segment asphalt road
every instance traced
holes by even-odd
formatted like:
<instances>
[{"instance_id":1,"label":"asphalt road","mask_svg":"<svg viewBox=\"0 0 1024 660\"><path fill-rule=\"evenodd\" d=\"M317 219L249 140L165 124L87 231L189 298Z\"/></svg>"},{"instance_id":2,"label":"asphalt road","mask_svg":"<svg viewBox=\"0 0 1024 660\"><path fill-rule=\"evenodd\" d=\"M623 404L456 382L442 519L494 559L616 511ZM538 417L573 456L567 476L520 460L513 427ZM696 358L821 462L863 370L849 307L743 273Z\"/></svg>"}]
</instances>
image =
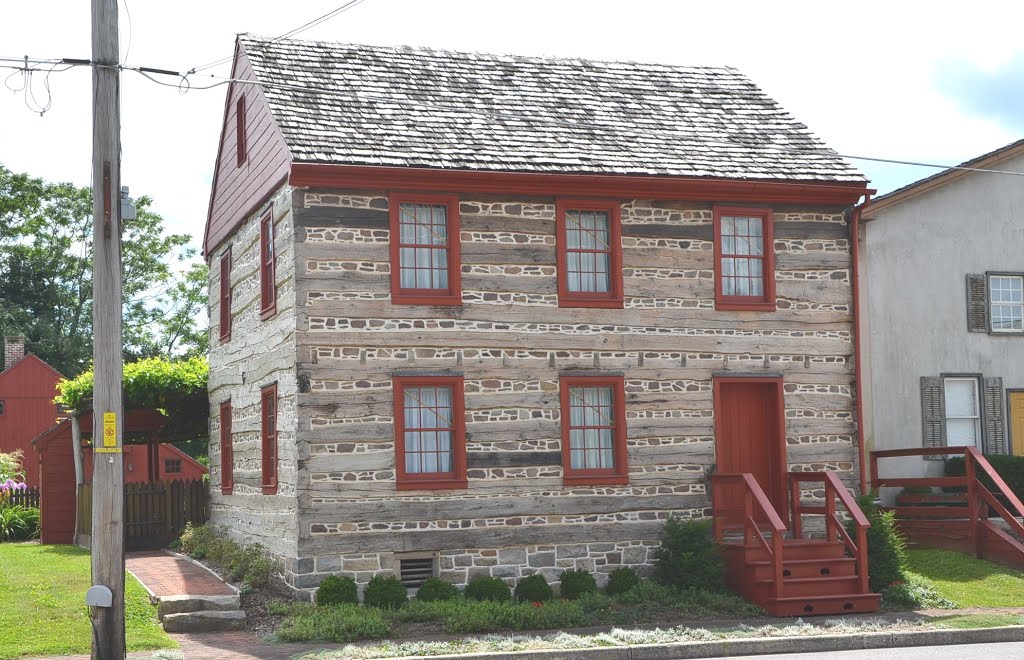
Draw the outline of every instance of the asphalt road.
<instances>
[{"instance_id":1,"label":"asphalt road","mask_svg":"<svg viewBox=\"0 0 1024 660\"><path fill-rule=\"evenodd\" d=\"M1005 643L974 644L919 647L816 653L789 654L773 656L782 660L809 660L814 659L845 660L877 660L881 658L904 660L1003 660L1024 659L1024 642L1009 642ZM764 660L769 656L744 656L731 658L733 660Z\"/></svg>"}]
</instances>

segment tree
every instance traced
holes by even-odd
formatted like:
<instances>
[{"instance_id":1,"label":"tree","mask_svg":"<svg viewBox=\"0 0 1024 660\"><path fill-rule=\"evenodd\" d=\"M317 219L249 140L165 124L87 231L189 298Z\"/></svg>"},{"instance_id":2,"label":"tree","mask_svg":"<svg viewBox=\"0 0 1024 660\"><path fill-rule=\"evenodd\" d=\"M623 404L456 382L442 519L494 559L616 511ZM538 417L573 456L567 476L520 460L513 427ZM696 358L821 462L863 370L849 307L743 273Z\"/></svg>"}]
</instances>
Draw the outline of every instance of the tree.
<instances>
[{"instance_id":1,"label":"tree","mask_svg":"<svg viewBox=\"0 0 1024 660\"><path fill-rule=\"evenodd\" d=\"M5 334L25 334L30 349L68 377L80 373L88 364L92 351L92 190L66 183L54 184L23 174L14 173L0 164L0 330ZM153 200L143 196L136 201L137 219L123 224L124 342L126 360L162 355L190 355L205 352L207 340L199 319L205 319L195 285L206 266L195 266L176 273L171 264L178 262L184 265L195 255L188 235L165 233L163 218L149 210Z\"/></svg>"}]
</instances>

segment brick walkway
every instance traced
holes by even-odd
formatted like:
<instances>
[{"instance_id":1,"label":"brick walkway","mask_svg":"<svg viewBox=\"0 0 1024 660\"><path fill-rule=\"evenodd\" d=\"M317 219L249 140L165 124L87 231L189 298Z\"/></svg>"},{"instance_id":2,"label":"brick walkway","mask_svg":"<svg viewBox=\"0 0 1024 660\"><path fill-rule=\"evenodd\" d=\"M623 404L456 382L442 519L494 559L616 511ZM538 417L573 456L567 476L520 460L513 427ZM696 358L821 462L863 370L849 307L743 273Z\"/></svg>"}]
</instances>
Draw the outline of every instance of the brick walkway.
<instances>
[{"instance_id":1,"label":"brick walkway","mask_svg":"<svg viewBox=\"0 0 1024 660\"><path fill-rule=\"evenodd\" d=\"M156 551L134 552L126 554L126 568L156 596L191 595L234 595L234 591L205 568L161 550Z\"/></svg>"}]
</instances>

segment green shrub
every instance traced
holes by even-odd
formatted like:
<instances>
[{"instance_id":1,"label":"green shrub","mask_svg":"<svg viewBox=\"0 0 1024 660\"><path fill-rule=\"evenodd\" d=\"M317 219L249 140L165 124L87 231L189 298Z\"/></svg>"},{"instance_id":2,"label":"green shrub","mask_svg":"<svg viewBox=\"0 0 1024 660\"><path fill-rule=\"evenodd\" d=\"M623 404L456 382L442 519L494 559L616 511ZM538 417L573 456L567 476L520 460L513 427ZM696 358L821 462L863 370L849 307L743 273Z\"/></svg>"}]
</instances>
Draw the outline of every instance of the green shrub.
<instances>
[{"instance_id":1,"label":"green shrub","mask_svg":"<svg viewBox=\"0 0 1024 660\"><path fill-rule=\"evenodd\" d=\"M39 534L40 514L38 508L18 505L0 504L0 542L21 541L37 538Z\"/></svg>"},{"instance_id":2,"label":"green shrub","mask_svg":"<svg viewBox=\"0 0 1024 660\"><path fill-rule=\"evenodd\" d=\"M597 589L596 581L593 575L589 572L583 569L563 571L560 575L560 588L559 593L562 598L574 600L585 594L589 594L596 593Z\"/></svg>"},{"instance_id":3,"label":"green shrub","mask_svg":"<svg viewBox=\"0 0 1024 660\"><path fill-rule=\"evenodd\" d=\"M579 627L592 623L587 614L577 601L552 601L538 606L528 603L501 602L487 600L479 602L467 601L458 602L459 608L448 613L443 620L443 628L445 632L452 634L483 633L505 631L546 630Z\"/></svg>"},{"instance_id":4,"label":"green shrub","mask_svg":"<svg viewBox=\"0 0 1024 660\"><path fill-rule=\"evenodd\" d=\"M516 601L532 603L548 601L552 599L554 594L552 589L542 574L538 573L520 579L515 588L514 592Z\"/></svg>"},{"instance_id":5,"label":"green shrub","mask_svg":"<svg viewBox=\"0 0 1024 660\"><path fill-rule=\"evenodd\" d=\"M958 605L940 595L933 585L924 579L908 574L903 581L885 587L881 592L881 607L885 610L904 611L920 609L956 609Z\"/></svg>"},{"instance_id":6,"label":"green shrub","mask_svg":"<svg viewBox=\"0 0 1024 660\"><path fill-rule=\"evenodd\" d=\"M315 594L315 603L319 606L325 606L345 603L358 604L357 585L351 577L332 575L328 575L320 583Z\"/></svg>"},{"instance_id":7,"label":"green shrub","mask_svg":"<svg viewBox=\"0 0 1024 660\"><path fill-rule=\"evenodd\" d=\"M237 582L241 581L248 590L261 589L267 585L272 574L281 570L280 564L267 556L265 548L259 544L242 546L227 538L223 529L209 523L197 526L188 523L178 541L178 546L182 552L195 559L209 562L218 566L229 581Z\"/></svg>"},{"instance_id":8,"label":"green shrub","mask_svg":"<svg viewBox=\"0 0 1024 660\"><path fill-rule=\"evenodd\" d=\"M1020 499L1024 500L1024 456L995 454L984 456L1013 493ZM948 458L945 462L945 476L964 476L966 472L965 461L963 457L958 456ZM978 470L977 473L980 480L986 487L995 492L995 486L990 477L983 470Z\"/></svg>"},{"instance_id":9,"label":"green shrub","mask_svg":"<svg viewBox=\"0 0 1024 660\"><path fill-rule=\"evenodd\" d=\"M868 519L871 526L866 530L869 578L869 588L876 593L881 593L892 584L905 581L903 570L906 560L906 540L896 525L894 512L881 510L874 504L876 492L856 497L857 503ZM856 526L852 519L847 525L847 531L856 542Z\"/></svg>"},{"instance_id":10,"label":"green shrub","mask_svg":"<svg viewBox=\"0 0 1024 660\"><path fill-rule=\"evenodd\" d=\"M608 596L615 596L624 593L628 591L640 583L640 578L634 569L627 567L621 567L614 570L610 573L608 583L606 584L605 591Z\"/></svg>"},{"instance_id":11,"label":"green shrub","mask_svg":"<svg viewBox=\"0 0 1024 660\"><path fill-rule=\"evenodd\" d=\"M636 605L645 604L660 606L668 606L673 600L675 596L674 592L671 588L649 579L644 579L630 589L616 596L616 600L624 604Z\"/></svg>"},{"instance_id":12,"label":"green shrub","mask_svg":"<svg viewBox=\"0 0 1024 660\"><path fill-rule=\"evenodd\" d=\"M377 575L372 578L364 590L363 601L365 605L382 609L398 609L408 602L408 594L406 588L396 576L389 576Z\"/></svg>"},{"instance_id":13,"label":"green shrub","mask_svg":"<svg viewBox=\"0 0 1024 660\"><path fill-rule=\"evenodd\" d=\"M372 608L363 608L349 603L324 607L313 607L295 608L289 611L289 616L278 628L275 634L278 639L285 642L319 641L344 643L365 639L382 639L390 636L391 628L380 610Z\"/></svg>"},{"instance_id":14,"label":"green shrub","mask_svg":"<svg viewBox=\"0 0 1024 660\"><path fill-rule=\"evenodd\" d=\"M459 592L455 585L436 577L430 577L421 584L416 593L416 599L427 602L455 600L459 598Z\"/></svg>"},{"instance_id":15,"label":"green shrub","mask_svg":"<svg viewBox=\"0 0 1024 660\"><path fill-rule=\"evenodd\" d=\"M713 534L710 521L682 520L672 515L666 522L662 532L661 544L654 552L655 563L653 578L661 584L679 589L701 589L716 593L727 592L725 580L725 562Z\"/></svg>"},{"instance_id":16,"label":"green shrub","mask_svg":"<svg viewBox=\"0 0 1024 660\"><path fill-rule=\"evenodd\" d=\"M465 596L469 599L479 601L489 601L502 602L511 600L511 590L501 579L480 575L470 580L465 590Z\"/></svg>"}]
</instances>

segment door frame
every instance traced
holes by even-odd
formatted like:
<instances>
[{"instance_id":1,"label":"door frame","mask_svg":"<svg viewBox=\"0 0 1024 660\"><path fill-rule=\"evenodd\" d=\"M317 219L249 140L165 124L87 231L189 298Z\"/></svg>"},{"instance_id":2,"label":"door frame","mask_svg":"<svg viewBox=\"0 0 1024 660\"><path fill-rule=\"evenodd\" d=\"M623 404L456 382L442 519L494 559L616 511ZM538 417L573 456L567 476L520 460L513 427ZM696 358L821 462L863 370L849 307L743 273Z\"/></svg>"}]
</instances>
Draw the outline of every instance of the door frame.
<instances>
[{"instance_id":1,"label":"door frame","mask_svg":"<svg viewBox=\"0 0 1024 660\"><path fill-rule=\"evenodd\" d=\"M1013 427L1011 415L1011 394L1024 394L1024 388L1005 388L1005 403L1006 409L1005 417L1007 444L1008 455L1014 455L1014 448Z\"/></svg>"},{"instance_id":2,"label":"door frame","mask_svg":"<svg viewBox=\"0 0 1024 660\"><path fill-rule=\"evenodd\" d=\"M714 431L716 470L718 465L718 440L720 436L720 422L722 418L722 397L721 386L731 384L774 384L777 404L776 435L776 455L781 471L776 493L766 493L771 501L776 505L777 512L784 524L789 525L789 511L788 464L785 407L784 376L746 375L731 374L727 375L712 375Z\"/></svg>"}]
</instances>

